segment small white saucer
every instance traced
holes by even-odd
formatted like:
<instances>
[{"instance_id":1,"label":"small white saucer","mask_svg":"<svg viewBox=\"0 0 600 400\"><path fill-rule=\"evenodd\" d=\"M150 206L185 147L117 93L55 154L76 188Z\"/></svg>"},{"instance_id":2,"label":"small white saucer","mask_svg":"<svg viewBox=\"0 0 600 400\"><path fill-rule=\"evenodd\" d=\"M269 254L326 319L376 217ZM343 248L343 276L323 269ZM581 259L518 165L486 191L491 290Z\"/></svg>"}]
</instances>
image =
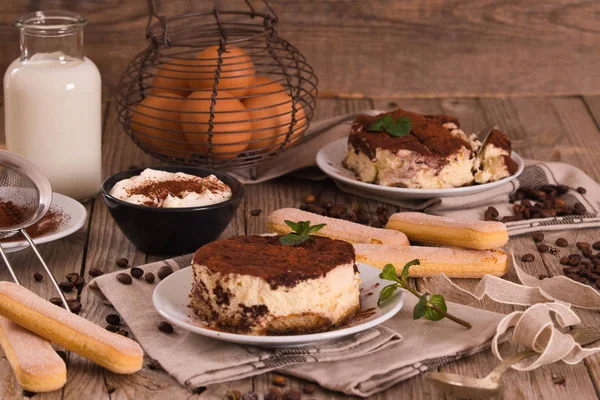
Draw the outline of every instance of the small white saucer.
<instances>
[{"instance_id":1,"label":"small white saucer","mask_svg":"<svg viewBox=\"0 0 600 400\"><path fill-rule=\"evenodd\" d=\"M433 189L415 189L383 186L371 183L366 183L359 180L354 172L345 168L342 163L346 156L348 148L347 142L347 138L341 138L323 147L318 153L316 159L317 164L323 172L332 178L341 190L345 190L346 188L363 191L367 191L377 195L393 199L427 199L441 197L448 197L469 195L485 191L504 184L518 177L523 171L524 167L524 163L522 159L517 153L513 152L511 156L518 166L517 172L513 175L497 181L489 183L455 188Z\"/></svg>"},{"instance_id":2,"label":"small white saucer","mask_svg":"<svg viewBox=\"0 0 600 400\"><path fill-rule=\"evenodd\" d=\"M35 244L41 244L57 240L67 236L75 232L83 226L87 218L87 212L84 206L76 200L58 193L53 193L51 209L59 208L68 219L61 225L58 230L32 239ZM2 247L6 253L11 253L23 250L29 247L28 241L23 240L11 241L2 242Z\"/></svg>"},{"instance_id":3,"label":"small white saucer","mask_svg":"<svg viewBox=\"0 0 600 400\"><path fill-rule=\"evenodd\" d=\"M168 321L186 330L205 336L229 342L267 347L290 347L303 346L317 342L340 338L360 332L380 324L393 317L403 306L403 291L399 290L388 300L382 308L377 307L377 299L382 288L391 282L379 279L380 270L370 265L357 263L362 281L361 286L361 308L362 314L346 326L330 331L316 334L281 336L258 336L228 333L211 328L198 318L188 306L190 301L189 296L193 279L192 267L185 268L170 275L158 284L153 294L153 304L157 311Z\"/></svg>"}]
</instances>

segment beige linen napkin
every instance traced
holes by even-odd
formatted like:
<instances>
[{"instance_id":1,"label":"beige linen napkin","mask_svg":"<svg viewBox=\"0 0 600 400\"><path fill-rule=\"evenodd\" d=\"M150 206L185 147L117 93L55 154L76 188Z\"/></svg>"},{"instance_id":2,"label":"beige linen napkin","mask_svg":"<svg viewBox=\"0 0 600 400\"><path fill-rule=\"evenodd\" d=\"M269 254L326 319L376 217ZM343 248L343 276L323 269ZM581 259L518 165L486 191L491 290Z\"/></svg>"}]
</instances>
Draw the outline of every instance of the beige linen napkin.
<instances>
[{"instance_id":1,"label":"beige linen napkin","mask_svg":"<svg viewBox=\"0 0 600 400\"><path fill-rule=\"evenodd\" d=\"M537 186L547 184L565 184L574 189L580 186L586 188L587 193L583 195L573 190L563 197L569 206L580 201L588 211L585 215L507 222L508 233L512 236L542 230L558 230L596 227L600 226L600 218L598 214L600 207L600 185L578 168L564 163L544 162L526 160L525 170L518 179L487 191L471 195L420 200L400 199L383 196L340 182L335 182L341 190L357 196L376 200L401 207L402 209L422 211L433 214L471 220L482 220L485 210L491 206L497 208L501 217L512 215L512 206L509 202L509 195L514 192L521 186ZM258 170L238 171L234 173L243 183L248 184L263 182L309 166L314 166L316 154L325 145L340 138L347 137L351 123L356 114L352 114L322 121L312 124L301 144L287 151L284 155L259 165ZM383 112L378 110L369 110L361 113L377 114ZM310 177L315 178L314 172Z\"/></svg>"},{"instance_id":2,"label":"beige linen napkin","mask_svg":"<svg viewBox=\"0 0 600 400\"><path fill-rule=\"evenodd\" d=\"M302 348L278 349L269 349L238 345L207 338L176 327L173 334L164 334L157 329L157 325L162 319L152 306L152 294L156 285L135 279L131 285L123 285L116 280L116 275L121 271L95 278L90 287L97 287L106 300L112 304L150 357L157 360L165 370L182 384L190 388L239 379L278 369L283 372L317 382L327 388L349 394L368 396L425 371L489 347L497 325L504 315L459 305L448 304L452 313L471 322L474 328L468 330L450 321L431 322L424 320L412 321L412 312L415 302L410 296L406 296L406 304L399 314L384 324L353 336ZM189 265L191 256L184 256L176 259L140 266L144 271L156 273L161 266L169 265L176 270Z\"/></svg>"}]
</instances>

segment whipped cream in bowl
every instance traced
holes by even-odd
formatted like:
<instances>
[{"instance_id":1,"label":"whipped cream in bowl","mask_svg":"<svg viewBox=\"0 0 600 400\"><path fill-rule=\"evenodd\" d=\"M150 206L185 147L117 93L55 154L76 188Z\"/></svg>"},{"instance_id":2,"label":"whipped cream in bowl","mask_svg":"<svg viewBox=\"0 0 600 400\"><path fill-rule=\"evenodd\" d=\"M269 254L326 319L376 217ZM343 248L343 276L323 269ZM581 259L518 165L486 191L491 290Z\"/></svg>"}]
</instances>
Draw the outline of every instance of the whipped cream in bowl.
<instances>
[{"instance_id":1,"label":"whipped cream in bowl","mask_svg":"<svg viewBox=\"0 0 600 400\"><path fill-rule=\"evenodd\" d=\"M203 245L217 239L233 219L244 197L244 187L236 178L226 173L198 167L186 166L162 166L160 167L129 169L116 174L105 180L102 185L102 198L115 222L124 234L137 249L149 254L169 256L191 253Z\"/></svg>"},{"instance_id":2,"label":"whipped cream in bowl","mask_svg":"<svg viewBox=\"0 0 600 400\"><path fill-rule=\"evenodd\" d=\"M232 199L232 189L213 174L205 177L201 177L180 172L171 172L147 168L137 175L118 181L110 191L110 195L118 199L134 204L152 207L165 208L174 208L197 207L216 204Z\"/></svg>"}]
</instances>

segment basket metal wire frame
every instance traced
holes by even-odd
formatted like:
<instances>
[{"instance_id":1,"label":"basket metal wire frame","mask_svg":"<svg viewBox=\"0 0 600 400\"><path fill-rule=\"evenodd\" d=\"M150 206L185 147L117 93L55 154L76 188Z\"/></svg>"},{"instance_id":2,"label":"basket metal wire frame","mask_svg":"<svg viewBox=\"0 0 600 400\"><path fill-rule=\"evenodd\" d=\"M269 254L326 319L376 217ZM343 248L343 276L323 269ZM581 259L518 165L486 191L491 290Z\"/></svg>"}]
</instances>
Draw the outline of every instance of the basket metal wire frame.
<instances>
[{"instance_id":1,"label":"basket metal wire frame","mask_svg":"<svg viewBox=\"0 0 600 400\"><path fill-rule=\"evenodd\" d=\"M245 0L248 10L220 10L217 5L211 11L166 17L158 12L153 0L148 0L150 14L146 35L151 44L133 59L122 74L116 96L118 118L125 131L140 148L154 157L167 163L202 166L224 170L231 170L252 167L279 155L287 149L300 143L313 116L316 105L318 80L312 68L298 49L277 35L277 16L265 0L267 12L257 13L249 1ZM194 92L194 98L178 97L180 102L210 102L208 109L190 111L152 106L140 106L141 102L149 96L165 99L173 99L173 85L162 86L155 83L156 76L168 76L169 82L177 83L183 97ZM244 101L256 97L265 97L267 105L243 110L215 110L216 104L222 98ZM217 46L217 58L196 58L199 52L212 46ZM250 66L245 56L228 56L228 52L233 46L242 49L252 61ZM251 82L255 76L267 77L281 85ZM227 97L219 97L220 83L228 84ZM239 81L251 83L241 86L228 87ZM191 89L186 82L192 82L195 87ZM241 125L252 129L238 129Z\"/></svg>"}]
</instances>

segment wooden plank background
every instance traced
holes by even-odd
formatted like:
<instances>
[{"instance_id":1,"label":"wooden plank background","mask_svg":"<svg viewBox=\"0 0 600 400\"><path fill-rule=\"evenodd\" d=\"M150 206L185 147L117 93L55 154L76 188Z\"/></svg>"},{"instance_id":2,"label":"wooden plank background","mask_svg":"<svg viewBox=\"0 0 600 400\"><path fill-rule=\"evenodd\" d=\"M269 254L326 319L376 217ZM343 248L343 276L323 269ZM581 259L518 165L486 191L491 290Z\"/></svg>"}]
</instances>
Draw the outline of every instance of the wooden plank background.
<instances>
[{"instance_id":1,"label":"wooden plank background","mask_svg":"<svg viewBox=\"0 0 600 400\"><path fill-rule=\"evenodd\" d=\"M325 95L369 96L376 98L403 97L480 96L562 94L600 94L600 0L369 0L272 0L272 4L281 19L279 33L294 44L304 53L319 77L321 93ZM41 9L66 9L83 13L90 18L85 37L87 54L100 68L105 85L105 93L110 95L129 60L146 46L144 35L147 15L146 0L4 0L0 6L0 69L4 70L19 53L17 29L11 23L23 12ZM211 9L214 1L164 0L164 13L168 15ZM222 6L245 7L242 0L221 0ZM260 8L261 2L254 0L253 4Z\"/></svg>"}]
</instances>

